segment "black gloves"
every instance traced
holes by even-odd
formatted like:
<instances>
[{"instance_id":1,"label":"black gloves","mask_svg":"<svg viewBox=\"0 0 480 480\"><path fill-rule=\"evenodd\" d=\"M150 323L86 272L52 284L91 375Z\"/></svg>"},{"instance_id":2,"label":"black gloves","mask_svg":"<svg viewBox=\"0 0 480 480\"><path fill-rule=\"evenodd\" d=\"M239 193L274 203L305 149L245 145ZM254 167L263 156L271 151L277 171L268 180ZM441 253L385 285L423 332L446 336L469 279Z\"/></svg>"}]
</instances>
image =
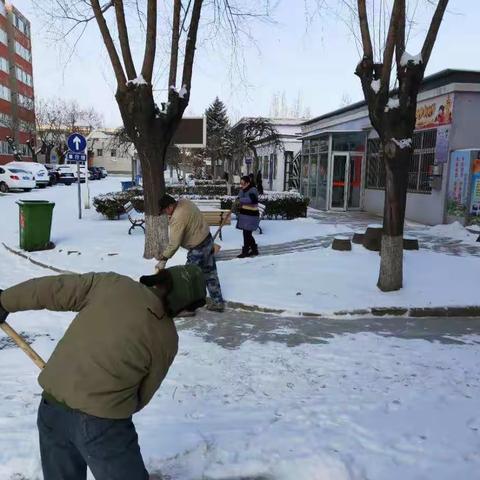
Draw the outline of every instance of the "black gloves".
<instances>
[{"instance_id":1,"label":"black gloves","mask_svg":"<svg viewBox=\"0 0 480 480\"><path fill-rule=\"evenodd\" d=\"M0 289L0 324L4 323L6 319L9 314L2 306L1 301L1 295L3 291L3 290Z\"/></svg>"}]
</instances>

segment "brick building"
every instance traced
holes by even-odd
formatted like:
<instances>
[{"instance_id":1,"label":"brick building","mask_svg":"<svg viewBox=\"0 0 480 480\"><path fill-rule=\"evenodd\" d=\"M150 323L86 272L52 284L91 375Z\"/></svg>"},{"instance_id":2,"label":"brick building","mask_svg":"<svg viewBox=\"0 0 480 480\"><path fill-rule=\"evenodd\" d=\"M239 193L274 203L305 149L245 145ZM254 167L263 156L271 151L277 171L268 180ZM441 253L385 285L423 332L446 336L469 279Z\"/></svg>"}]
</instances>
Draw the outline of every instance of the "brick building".
<instances>
[{"instance_id":1,"label":"brick building","mask_svg":"<svg viewBox=\"0 0 480 480\"><path fill-rule=\"evenodd\" d=\"M26 141L35 136L35 120L33 79L30 23L13 5L5 4L5 0L0 0L0 164L4 164L14 159L6 138L8 136L13 137L21 154L28 155Z\"/></svg>"}]
</instances>

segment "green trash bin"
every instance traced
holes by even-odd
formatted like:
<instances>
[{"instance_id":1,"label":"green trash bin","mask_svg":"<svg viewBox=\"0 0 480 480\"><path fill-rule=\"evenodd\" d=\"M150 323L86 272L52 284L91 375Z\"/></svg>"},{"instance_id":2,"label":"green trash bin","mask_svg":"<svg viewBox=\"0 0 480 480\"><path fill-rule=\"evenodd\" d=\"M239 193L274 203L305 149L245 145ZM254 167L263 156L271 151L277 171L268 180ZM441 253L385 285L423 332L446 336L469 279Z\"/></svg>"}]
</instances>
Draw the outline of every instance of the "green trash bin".
<instances>
[{"instance_id":1,"label":"green trash bin","mask_svg":"<svg viewBox=\"0 0 480 480\"><path fill-rule=\"evenodd\" d=\"M16 202L19 206L19 228L20 248L27 251L47 250L54 247L50 239L53 209L56 203L40 200L21 200Z\"/></svg>"}]
</instances>

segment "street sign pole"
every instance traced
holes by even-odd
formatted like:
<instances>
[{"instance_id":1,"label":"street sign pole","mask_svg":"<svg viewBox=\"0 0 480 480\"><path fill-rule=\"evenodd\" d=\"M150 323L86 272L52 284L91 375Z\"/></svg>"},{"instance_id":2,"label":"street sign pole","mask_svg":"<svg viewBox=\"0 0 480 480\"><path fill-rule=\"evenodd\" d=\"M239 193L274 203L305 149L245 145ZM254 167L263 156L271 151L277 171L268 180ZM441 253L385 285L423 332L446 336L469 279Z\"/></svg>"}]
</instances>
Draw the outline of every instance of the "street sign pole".
<instances>
[{"instance_id":1,"label":"street sign pole","mask_svg":"<svg viewBox=\"0 0 480 480\"><path fill-rule=\"evenodd\" d=\"M90 209L90 200L89 181L88 161L88 158L86 154L85 155L86 159L85 163L85 167L86 181L85 179L86 185L85 183L86 189L85 203L84 205L85 209Z\"/></svg>"},{"instance_id":2,"label":"street sign pole","mask_svg":"<svg viewBox=\"0 0 480 480\"><path fill-rule=\"evenodd\" d=\"M77 164L77 173L78 193L78 205L79 219L82 219L81 200L81 185L80 178L80 165L78 161Z\"/></svg>"},{"instance_id":3,"label":"street sign pole","mask_svg":"<svg viewBox=\"0 0 480 480\"><path fill-rule=\"evenodd\" d=\"M78 193L79 220L82 218L81 207L81 179L80 162L85 162L86 178L85 180L86 184L86 190L85 207L86 209L90 208L89 199L88 174L88 165L85 153L87 146L87 142L84 136L78 133L72 133L67 140L67 144L70 152L67 155L68 160L74 160L77 164Z\"/></svg>"}]
</instances>

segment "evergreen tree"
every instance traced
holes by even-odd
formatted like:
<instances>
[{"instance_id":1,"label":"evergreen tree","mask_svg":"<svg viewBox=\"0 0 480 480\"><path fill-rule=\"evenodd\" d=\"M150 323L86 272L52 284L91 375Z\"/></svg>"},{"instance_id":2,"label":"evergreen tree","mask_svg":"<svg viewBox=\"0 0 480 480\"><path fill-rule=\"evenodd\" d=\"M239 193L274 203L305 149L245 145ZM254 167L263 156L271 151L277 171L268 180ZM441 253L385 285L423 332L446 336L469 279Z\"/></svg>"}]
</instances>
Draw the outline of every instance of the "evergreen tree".
<instances>
[{"instance_id":1,"label":"evergreen tree","mask_svg":"<svg viewBox=\"0 0 480 480\"><path fill-rule=\"evenodd\" d=\"M225 161L229 159L231 155L232 144L231 139L229 121L226 108L223 102L217 96L212 104L208 107L205 113L207 121L207 144L205 152L206 156L210 158L212 163L212 174L214 178L217 176L217 164L220 160L224 166Z\"/></svg>"}]
</instances>

